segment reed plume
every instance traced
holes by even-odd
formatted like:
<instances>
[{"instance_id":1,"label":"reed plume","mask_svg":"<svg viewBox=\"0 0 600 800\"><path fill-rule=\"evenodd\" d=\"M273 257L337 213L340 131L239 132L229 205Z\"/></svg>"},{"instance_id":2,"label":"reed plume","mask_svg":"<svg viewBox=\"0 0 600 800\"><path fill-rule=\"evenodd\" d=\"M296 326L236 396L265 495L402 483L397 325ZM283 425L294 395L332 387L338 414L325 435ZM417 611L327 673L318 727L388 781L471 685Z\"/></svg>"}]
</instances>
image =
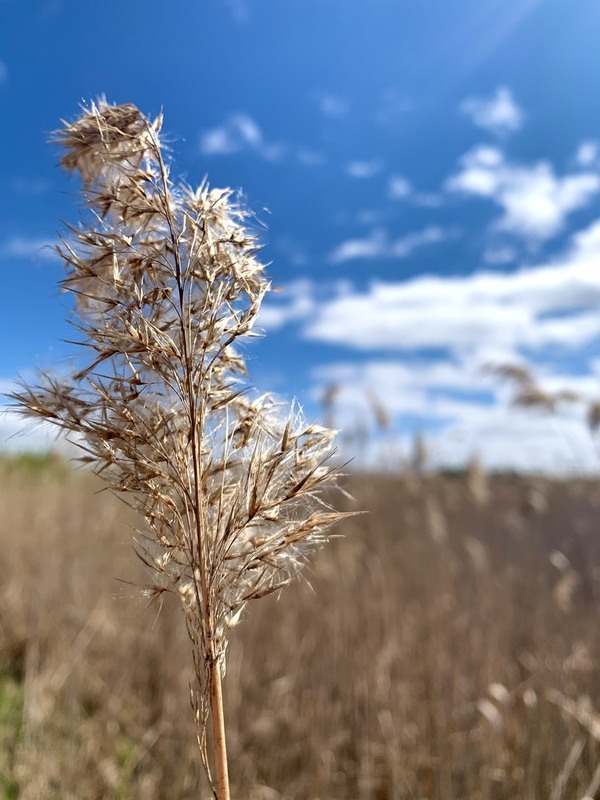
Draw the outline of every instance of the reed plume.
<instances>
[{"instance_id":1,"label":"reed plume","mask_svg":"<svg viewBox=\"0 0 600 800\"><path fill-rule=\"evenodd\" d=\"M136 537L136 552L151 571L150 593L174 592L181 600L192 648L195 677L191 693L203 763L217 800L230 798L221 688L228 634L248 602L284 587L304 565L307 555L326 540L328 527L342 516L321 499L320 490L336 476L327 462L332 453L333 431L305 423L294 409L284 415L271 398L250 395L244 359L234 344L250 334L269 283L257 255L257 238L246 229L246 215L230 189L211 189L205 181L197 190L173 182L160 137L162 115L151 121L133 105L111 105L101 98L53 137L65 149L60 165L81 178L87 212L81 224L70 227L57 249L67 272L61 286L74 297L73 322L79 332L81 360L71 375L40 374L37 386L22 385L11 397L21 415L53 423L76 440L90 466L146 520ZM214 758L209 759L206 732L211 717Z\"/></svg>"}]
</instances>

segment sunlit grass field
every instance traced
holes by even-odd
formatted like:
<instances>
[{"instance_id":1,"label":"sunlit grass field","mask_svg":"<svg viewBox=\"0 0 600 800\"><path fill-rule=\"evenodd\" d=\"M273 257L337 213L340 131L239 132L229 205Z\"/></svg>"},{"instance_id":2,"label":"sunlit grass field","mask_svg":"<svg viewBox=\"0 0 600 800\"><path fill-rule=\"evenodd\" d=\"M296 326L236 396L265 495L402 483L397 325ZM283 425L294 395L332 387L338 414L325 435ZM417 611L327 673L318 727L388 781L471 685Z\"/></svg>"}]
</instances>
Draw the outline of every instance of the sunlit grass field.
<instances>
[{"instance_id":1,"label":"sunlit grass field","mask_svg":"<svg viewBox=\"0 0 600 800\"><path fill-rule=\"evenodd\" d=\"M342 523L339 538L318 555L305 581L250 607L231 638L225 687L233 797L243 800L505 800L576 800L599 796L600 776L600 538L599 533L600 487L585 481L561 483L541 479L468 475L350 477L347 485L355 500L344 505L369 512ZM201 774L189 704L190 661L186 631L174 600L150 604L143 591L143 571L131 548L135 518L88 474L75 473L56 459L5 460L0 466L0 792L1 800L182 800L211 797Z\"/></svg>"}]
</instances>

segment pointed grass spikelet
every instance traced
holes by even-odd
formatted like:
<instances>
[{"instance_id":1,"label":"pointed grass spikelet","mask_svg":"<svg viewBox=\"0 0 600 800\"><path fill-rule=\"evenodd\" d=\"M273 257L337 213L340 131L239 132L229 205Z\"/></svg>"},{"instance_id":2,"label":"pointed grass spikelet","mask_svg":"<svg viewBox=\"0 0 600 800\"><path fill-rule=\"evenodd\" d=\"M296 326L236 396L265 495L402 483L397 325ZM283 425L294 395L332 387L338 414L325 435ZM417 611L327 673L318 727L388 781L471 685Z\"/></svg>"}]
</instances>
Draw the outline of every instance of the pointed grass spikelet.
<instances>
[{"instance_id":1,"label":"pointed grass spikelet","mask_svg":"<svg viewBox=\"0 0 600 800\"><path fill-rule=\"evenodd\" d=\"M88 212L82 225L70 227L57 249L67 273L61 285L74 296L74 323L79 332L82 358L77 370L66 377L42 373L37 386L22 385L11 397L21 415L53 423L76 440L86 453L83 459L146 520L136 539L137 554L152 572L152 592L172 591L180 598L192 646L195 679L192 696L203 763L212 782L206 743L207 720L212 717L214 791L219 800L229 797L221 685L228 631L238 622L246 603L282 588L298 573L310 552L326 541L328 528L342 516L326 504L319 491L336 476L327 462L332 453L333 431L305 423L297 413L282 414L269 396L250 400L244 359L234 347L239 338L250 335L269 283L257 255L257 239L244 227L246 213L235 201L232 191L211 189L205 182L198 190L173 182L160 137L162 117L150 120L131 104L111 106L102 98L54 135L63 150L61 166L79 175Z\"/></svg>"}]
</instances>

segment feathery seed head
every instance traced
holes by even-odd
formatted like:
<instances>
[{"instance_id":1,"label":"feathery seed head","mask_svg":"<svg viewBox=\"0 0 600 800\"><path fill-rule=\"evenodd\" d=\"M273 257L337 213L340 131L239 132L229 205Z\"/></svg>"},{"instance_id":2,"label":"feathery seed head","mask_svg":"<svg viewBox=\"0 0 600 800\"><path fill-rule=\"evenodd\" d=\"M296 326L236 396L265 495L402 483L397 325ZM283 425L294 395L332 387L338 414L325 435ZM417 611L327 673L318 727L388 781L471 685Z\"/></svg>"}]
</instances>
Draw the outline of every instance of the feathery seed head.
<instances>
[{"instance_id":1,"label":"feathery seed head","mask_svg":"<svg viewBox=\"0 0 600 800\"><path fill-rule=\"evenodd\" d=\"M111 106L102 98L54 136L65 150L61 165L82 178L88 214L81 226L71 228L58 249L67 273L62 287L75 296L75 325L81 336L82 360L74 374L60 380L47 372L36 387L24 386L12 396L22 414L51 422L76 437L96 471L146 519L135 544L138 554L153 574L152 587L169 588L181 598L191 638L203 656L194 660L201 689L198 702L205 703L210 665L224 659L227 631L236 624L246 603L283 587L302 568L309 553L326 541L328 528L342 516L323 501L320 492L336 475L327 462L333 451L333 431L317 425L307 425L296 411L284 416L269 397L249 398L245 361L236 349L236 341L250 334L264 294L271 288L257 255L257 238L244 227L248 213L237 204L230 189L211 189L205 181L197 190L173 183L160 141L161 116L151 121L131 104Z\"/></svg>"}]
</instances>

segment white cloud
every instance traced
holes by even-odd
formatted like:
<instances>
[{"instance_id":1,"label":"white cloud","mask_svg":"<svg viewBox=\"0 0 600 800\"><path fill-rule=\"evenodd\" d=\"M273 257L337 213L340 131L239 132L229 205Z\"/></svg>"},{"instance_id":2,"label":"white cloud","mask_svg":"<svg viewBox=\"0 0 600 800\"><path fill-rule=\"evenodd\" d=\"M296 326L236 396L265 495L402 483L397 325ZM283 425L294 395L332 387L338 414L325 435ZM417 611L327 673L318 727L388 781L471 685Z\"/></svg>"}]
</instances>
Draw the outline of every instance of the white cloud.
<instances>
[{"instance_id":1,"label":"white cloud","mask_svg":"<svg viewBox=\"0 0 600 800\"><path fill-rule=\"evenodd\" d=\"M365 161L356 160L348 163L345 168L346 173L351 177L361 179L365 179L373 177L381 170L382 166L381 162L375 160Z\"/></svg>"},{"instance_id":2,"label":"white cloud","mask_svg":"<svg viewBox=\"0 0 600 800\"><path fill-rule=\"evenodd\" d=\"M8 81L8 67L4 61L0 60L0 86L4 84Z\"/></svg>"},{"instance_id":3,"label":"white cloud","mask_svg":"<svg viewBox=\"0 0 600 800\"><path fill-rule=\"evenodd\" d=\"M412 187L409 181L402 176L392 176L389 181L388 188L388 196L392 199L404 199L410 196L412 192Z\"/></svg>"},{"instance_id":4,"label":"white cloud","mask_svg":"<svg viewBox=\"0 0 600 800\"><path fill-rule=\"evenodd\" d=\"M356 259L371 259L383 256L388 248L386 233L381 229L373 231L368 238L345 240L338 245L329 256L329 260L333 263L337 264Z\"/></svg>"},{"instance_id":5,"label":"white cloud","mask_svg":"<svg viewBox=\"0 0 600 800\"><path fill-rule=\"evenodd\" d=\"M282 157L286 149L285 145L281 143L272 143L265 141L262 131L254 119L245 113L237 113L232 115L223 124L202 133L200 139L200 150L204 156L230 155L245 151L250 151L269 161L275 161Z\"/></svg>"},{"instance_id":6,"label":"white cloud","mask_svg":"<svg viewBox=\"0 0 600 800\"><path fill-rule=\"evenodd\" d=\"M356 422L373 429L376 424L372 396L392 421L415 417L426 432L426 443L431 465L461 467L476 452L487 468L559 471L599 470L598 456L585 425L585 409L584 405L566 406L560 417L514 408L511 401L511 392L505 385L486 376L469 359L448 361L405 361L372 359L360 362L332 363L314 371L315 396L321 396L324 388L334 382L339 386L333 411L333 423L342 430L351 431ZM586 386L590 389L595 377L590 375L578 381L568 376L553 376L542 384L547 390ZM396 441L396 457L409 457L413 444L409 435L403 434ZM374 447L372 465L380 467L380 454ZM363 463L364 452L357 455Z\"/></svg>"},{"instance_id":7,"label":"white cloud","mask_svg":"<svg viewBox=\"0 0 600 800\"><path fill-rule=\"evenodd\" d=\"M6 453L50 451L69 457L81 455L79 450L63 436L59 435L55 426L48 424L40 423L36 424L23 418L13 411L0 405L0 453Z\"/></svg>"},{"instance_id":8,"label":"white cloud","mask_svg":"<svg viewBox=\"0 0 600 800\"><path fill-rule=\"evenodd\" d=\"M446 182L446 190L488 198L498 204L504 212L496 224L497 228L533 241L543 241L561 232L569 213L585 206L600 189L600 177L593 173L579 173L557 178L550 163L542 161L530 166L517 165L507 161L499 149L483 145L473 149L462 158L462 170Z\"/></svg>"},{"instance_id":9,"label":"white cloud","mask_svg":"<svg viewBox=\"0 0 600 800\"><path fill-rule=\"evenodd\" d=\"M258 326L269 331L275 330L293 322L307 318L313 313L316 307L316 301L313 294L311 282L301 279L286 286L279 296L278 300L273 299L269 302L263 303L258 318Z\"/></svg>"},{"instance_id":10,"label":"white cloud","mask_svg":"<svg viewBox=\"0 0 600 800\"><path fill-rule=\"evenodd\" d=\"M457 235L457 231L453 229L445 229L435 226L430 226L422 230L411 233L391 241L383 229L374 229L368 237L342 241L330 254L329 259L332 263L337 264L358 259L374 259L405 258L411 255L414 250L421 247L438 243L453 238Z\"/></svg>"},{"instance_id":11,"label":"white cloud","mask_svg":"<svg viewBox=\"0 0 600 800\"><path fill-rule=\"evenodd\" d=\"M38 259L51 260L58 257L54 249L56 241L49 239L31 237L14 236L0 244L0 257L7 258L15 258Z\"/></svg>"},{"instance_id":12,"label":"white cloud","mask_svg":"<svg viewBox=\"0 0 600 800\"><path fill-rule=\"evenodd\" d=\"M476 409L465 404L463 411L457 407L454 418L427 438L433 462L449 466L462 466L470 456L477 452L486 468L541 472L566 475L574 473L597 472L599 465L597 451L586 427L584 409L578 408L557 416L514 408L500 403L491 408Z\"/></svg>"},{"instance_id":13,"label":"white cloud","mask_svg":"<svg viewBox=\"0 0 600 800\"><path fill-rule=\"evenodd\" d=\"M551 346L558 352L591 344L600 336L600 272L597 267L600 257L600 220L573 238L570 248L560 260L511 273L483 272L458 277L424 276L401 282L374 283L364 291L352 290L341 293L322 304L305 325L304 332L308 338L362 350L410 351L421 348L443 348L454 352L466 350L477 355L491 344L506 351L528 348L540 351ZM338 251L338 257L357 257L358 245L345 244L345 250ZM382 247L381 235L365 242L379 255Z\"/></svg>"},{"instance_id":14,"label":"white cloud","mask_svg":"<svg viewBox=\"0 0 600 800\"><path fill-rule=\"evenodd\" d=\"M514 99L510 90L504 86L500 86L492 97L488 98L473 97L465 99L460 107L461 111L471 118L472 122L477 126L488 130L497 135L501 135L518 130L523 126L523 112Z\"/></svg>"},{"instance_id":15,"label":"white cloud","mask_svg":"<svg viewBox=\"0 0 600 800\"><path fill-rule=\"evenodd\" d=\"M442 242L456 237L459 232L455 229L446 229L436 226L430 226L422 230L409 234L393 242L390 251L391 257L404 258L409 256L417 248Z\"/></svg>"},{"instance_id":16,"label":"white cloud","mask_svg":"<svg viewBox=\"0 0 600 800\"><path fill-rule=\"evenodd\" d=\"M598 471L600 463L586 424L586 403L565 404L558 415L512 408L513 389L482 370L487 363L520 363L530 368L543 391L554 392L567 388L578 392L585 402L597 399L600 383L600 359L586 359L585 352L597 352L600 336L600 219L572 237L561 258L510 273L484 272L454 277L421 277L384 284L374 283L364 291L348 285L333 291L304 317L304 336L362 352L365 359L322 365L313 372L315 398L333 381L341 385L335 408L335 426L348 430L358 424L376 427L368 394L373 393L401 430L400 420L420 418L433 464L461 466L476 452L487 467L558 472ZM411 444L409 437L399 432L394 446L408 456ZM435 362L419 355L424 347L442 354ZM579 374L570 374L573 354L577 354ZM382 455L373 448L374 460ZM317 286L309 290L316 297Z\"/></svg>"},{"instance_id":17,"label":"white cloud","mask_svg":"<svg viewBox=\"0 0 600 800\"><path fill-rule=\"evenodd\" d=\"M586 140L581 143L578 148L575 155L575 160L578 165L585 168L586 167L597 166L600 159L600 143L596 140Z\"/></svg>"}]
</instances>

